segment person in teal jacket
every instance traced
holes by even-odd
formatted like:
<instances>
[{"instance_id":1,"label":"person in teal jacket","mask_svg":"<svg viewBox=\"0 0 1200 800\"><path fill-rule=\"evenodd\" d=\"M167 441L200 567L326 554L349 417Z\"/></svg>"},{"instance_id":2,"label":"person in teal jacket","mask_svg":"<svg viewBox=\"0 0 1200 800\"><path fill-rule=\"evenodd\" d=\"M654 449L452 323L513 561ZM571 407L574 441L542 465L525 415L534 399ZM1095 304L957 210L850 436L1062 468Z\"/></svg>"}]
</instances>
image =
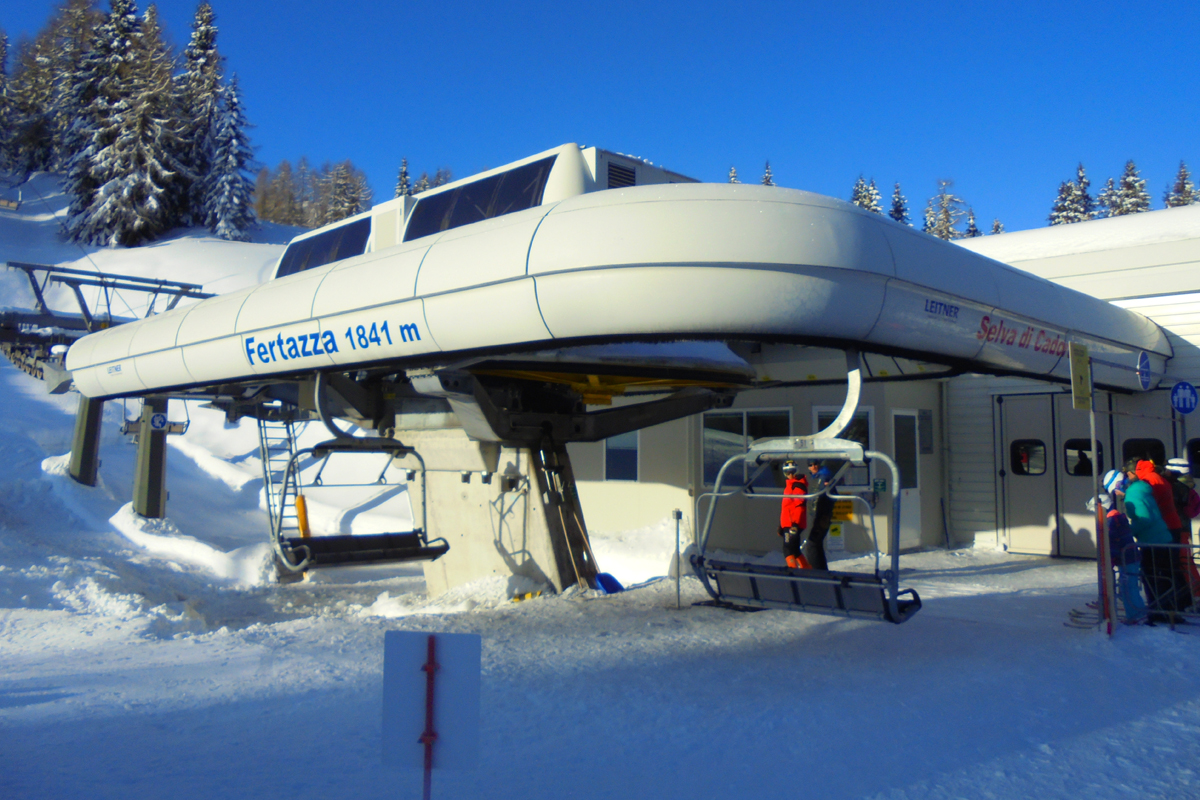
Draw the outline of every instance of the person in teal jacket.
<instances>
[{"instance_id":1,"label":"person in teal jacket","mask_svg":"<svg viewBox=\"0 0 1200 800\"><path fill-rule=\"evenodd\" d=\"M1190 590L1178 566L1178 559L1170 545L1174 540L1162 515L1150 484L1137 477L1136 464L1132 462L1125 469L1128 481L1124 497L1125 512L1129 519L1132 532L1142 549L1142 573L1146 584L1151 622L1176 621L1176 614L1190 606Z\"/></svg>"}]
</instances>

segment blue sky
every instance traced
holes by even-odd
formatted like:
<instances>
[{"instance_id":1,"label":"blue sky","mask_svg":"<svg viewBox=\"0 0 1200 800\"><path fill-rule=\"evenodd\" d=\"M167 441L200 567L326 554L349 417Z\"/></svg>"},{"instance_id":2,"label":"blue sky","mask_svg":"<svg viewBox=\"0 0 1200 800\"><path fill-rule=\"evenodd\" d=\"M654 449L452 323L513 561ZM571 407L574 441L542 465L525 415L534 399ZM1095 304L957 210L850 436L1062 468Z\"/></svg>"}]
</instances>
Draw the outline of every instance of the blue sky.
<instances>
[{"instance_id":1,"label":"blue sky","mask_svg":"<svg viewBox=\"0 0 1200 800\"><path fill-rule=\"evenodd\" d=\"M349 158L367 173L378 200L390 198L401 156L418 173L448 166L459 178L572 140L638 156L704 181L723 181L733 165L744 181L757 181L768 158L778 184L846 198L857 175L875 179L887 199L898 180L916 220L940 178L950 178L986 229L998 217L1010 231L1044 225L1058 185L1083 161L1096 191L1133 157L1146 179L1156 209L1181 160L1200 171L1200 80L1196 80L1200 3L1171 1L1148 4L1106 2L878 3L687 2L523 3L294 0L286 4L211 0L217 15L219 48L242 84L258 160L270 166L305 155L315 164ZM55 3L23 0L0 11L0 24L14 43L44 26ZM179 47L186 44L196 3L164 0L157 5L170 37Z\"/></svg>"}]
</instances>

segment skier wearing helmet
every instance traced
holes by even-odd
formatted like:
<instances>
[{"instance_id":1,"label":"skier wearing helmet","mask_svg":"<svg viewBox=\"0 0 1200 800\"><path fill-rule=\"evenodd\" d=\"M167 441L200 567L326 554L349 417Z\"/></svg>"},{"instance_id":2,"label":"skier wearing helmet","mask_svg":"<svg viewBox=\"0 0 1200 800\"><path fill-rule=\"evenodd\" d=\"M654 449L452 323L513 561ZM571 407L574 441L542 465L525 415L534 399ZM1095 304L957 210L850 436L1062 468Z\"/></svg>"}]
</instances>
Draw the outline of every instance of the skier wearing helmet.
<instances>
[{"instance_id":1,"label":"skier wearing helmet","mask_svg":"<svg viewBox=\"0 0 1200 800\"><path fill-rule=\"evenodd\" d=\"M801 552L801 543L804 530L807 525L807 512L806 501L803 497L807 492L807 479L795 462L790 460L783 463L782 470L786 480L781 511L779 535L783 537L783 550L788 568L809 568L809 564Z\"/></svg>"}]
</instances>

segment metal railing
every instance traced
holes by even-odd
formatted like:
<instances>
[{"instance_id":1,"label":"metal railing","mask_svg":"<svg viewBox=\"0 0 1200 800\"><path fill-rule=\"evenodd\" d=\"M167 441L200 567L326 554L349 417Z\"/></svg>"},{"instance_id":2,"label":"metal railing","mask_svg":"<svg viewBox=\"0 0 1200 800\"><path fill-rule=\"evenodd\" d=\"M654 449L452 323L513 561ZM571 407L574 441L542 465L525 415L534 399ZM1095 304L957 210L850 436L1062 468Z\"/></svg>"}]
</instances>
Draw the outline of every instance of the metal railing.
<instances>
[{"instance_id":1,"label":"metal railing","mask_svg":"<svg viewBox=\"0 0 1200 800\"><path fill-rule=\"evenodd\" d=\"M1200 620L1200 544L1188 543L1143 544L1128 544L1114 560L1116 593L1119 601L1118 618L1129 623L1146 621L1174 625L1181 622L1196 622Z\"/></svg>"}]
</instances>

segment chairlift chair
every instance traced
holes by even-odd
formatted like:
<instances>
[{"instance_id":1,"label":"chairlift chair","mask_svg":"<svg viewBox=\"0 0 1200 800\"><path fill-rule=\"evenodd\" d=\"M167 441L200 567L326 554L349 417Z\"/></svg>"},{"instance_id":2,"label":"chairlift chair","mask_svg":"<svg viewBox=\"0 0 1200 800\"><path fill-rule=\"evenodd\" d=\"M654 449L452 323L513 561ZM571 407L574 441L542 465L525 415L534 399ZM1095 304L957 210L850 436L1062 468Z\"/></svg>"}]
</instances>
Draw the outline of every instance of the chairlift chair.
<instances>
[{"instance_id":1,"label":"chairlift chair","mask_svg":"<svg viewBox=\"0 0 1200 800\"><path fill-rule=\"evenodd\" d=\"M873 509L862 496L829 494L830 499L855 501L864 505L876 545L874 574L869 574L810 569L797 569L716 558L708 554L708 544L718 500L739 493L747 497L780 500L783 493L754 491L754 481L773 464L789 460L814 459L837 459L846 462L831 482L819 492L795 497L814 498L831 491L850 465L863 466L867 458L878 459L890 468L894 487L900 486L898 465L884 453L865 451L859 442L835 438L786 437L756 441L746 453L733 456L720 468L713 491L697 497L697 510L702 500L710 500L697 553L691 556L692 567L717 606L733 608L769 608L877 619L899 624L909 619L922 607L916 590L898 588L900 498L897 490L893 503L893 517L889 532L890 567L882 572ZM731 466L744 461L757 467L741 487L725 490L725 479Z\"/></svg>"}]
</instances>

